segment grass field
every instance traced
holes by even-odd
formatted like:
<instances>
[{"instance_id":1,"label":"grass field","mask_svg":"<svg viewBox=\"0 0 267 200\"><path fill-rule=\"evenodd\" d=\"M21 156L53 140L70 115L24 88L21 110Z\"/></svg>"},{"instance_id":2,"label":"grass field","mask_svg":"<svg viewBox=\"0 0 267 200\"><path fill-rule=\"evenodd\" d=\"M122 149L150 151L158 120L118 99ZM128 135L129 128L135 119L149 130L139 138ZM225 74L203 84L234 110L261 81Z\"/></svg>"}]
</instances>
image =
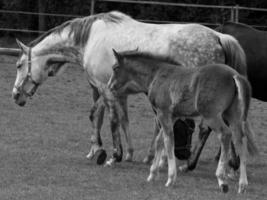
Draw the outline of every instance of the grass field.
<instances>
[{"instance_id":1,"label":"grass field","mask_svg":"<svg viewBox=\"0 0 267 200\"><path fill-rule=\"evenodd\" d=\"M216 164L214 158L219 143L214 135L210 137L204 150L198 166L195 171L187 173L178 172L177 184L170 188L163 187L167 177L166 169L162 170L158 181L151 183L145 182L149 172L149 166L141 162L145 155L152 136L153 116L147 100L143 95L130 97L129 107L130 123L130 129L135 147L134 162L130 163L124 161L111 168L106 168L86 159L86 155L90 148L89 139L92 131L88 119L89 110L92 105L91 92L82 70L77 68L69 68L64 74L59 77L49 79L37 92L32 100L28 101L25 107L18 107L11 98L11 92L16 75L15 58L0 56L0 63L0 155L0 200L40 200L60 199L73 200L91 199L95 200L137 200L141 199L152 200L182 199L189 200L197 199L201 200L242 199L267 199L267 103L253 100L250 117L256 134L256 140L262 154L256 159L249 159L248 170L249 187L247 193L242 195L237 195L238 180L230 182L230 191L226 194L220 193L215 175ZM110 153L112 145L108 120L105 118L102 134L105 149ZM182 164L178 160L177 165Z\"/></svg>"}]
</instances>

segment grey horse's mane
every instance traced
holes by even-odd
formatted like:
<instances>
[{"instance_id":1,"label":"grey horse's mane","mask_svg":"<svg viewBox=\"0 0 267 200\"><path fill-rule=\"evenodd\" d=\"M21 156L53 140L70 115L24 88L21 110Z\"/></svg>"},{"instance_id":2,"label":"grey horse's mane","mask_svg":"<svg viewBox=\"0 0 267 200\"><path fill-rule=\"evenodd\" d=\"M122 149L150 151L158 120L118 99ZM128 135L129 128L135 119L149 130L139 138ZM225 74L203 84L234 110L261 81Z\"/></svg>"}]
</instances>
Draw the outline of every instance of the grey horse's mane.
<instances>
[{"instance_id":1,"label":"grey horse's mane","mask_svg":"<svg viewBox=\"0 0 267 200\"><path fill-rule=\"evenodd\" d=\"M113 11L111 12L98 14L80 18L76 18L65 22L62 24L51 29L44 33L36 39L29 43L29 46L32 47L36 45L40 42L47 36L52 33L60 33L64 30L63 29L69 26L70 30L69 35L73 35L74 43L76 45L85 45L89 37L90 32L92 24L97 20L102 20L107 23L114 23L119 24L122 20L131 18L127 15L117 11Z\"/></svg>"},{"instance_id":2,"label":"grey horse's mane","mask_svg":"<svg viewBox=\"0 0 267 200\"><path fill-rule=\"evenodd\" d=\"M128 58L132 58L135 59L140 58L149 59L157 61L169 63L175 65L183 65L180 62L176 61L175 60L170 58L169 56L157 55L147 52L141 52L136 50L134 51L128 51L120 52L119 54L124 57Z\"/></svg>"}]
</instances>

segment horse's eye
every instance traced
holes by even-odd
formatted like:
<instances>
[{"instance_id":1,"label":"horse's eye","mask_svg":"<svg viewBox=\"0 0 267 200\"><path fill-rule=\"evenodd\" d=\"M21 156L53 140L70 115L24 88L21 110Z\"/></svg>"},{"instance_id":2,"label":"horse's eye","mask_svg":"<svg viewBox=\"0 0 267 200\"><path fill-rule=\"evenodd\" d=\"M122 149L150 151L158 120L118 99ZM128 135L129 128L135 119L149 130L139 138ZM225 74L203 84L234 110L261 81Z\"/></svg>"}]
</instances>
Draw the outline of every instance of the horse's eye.
<instances>
[{"instance_id":1,"label":"horse's eye","mask_svg":"<svg viewBox=\"0 0 267 200\"><path fill-rule=\"evenodd\" d=\"M17 69L20 69L22 66L22 64L18 64L17 67Z\"/></svg>"},{"instance_id":2,"label":"horse's eye","mask_svg":"<svg viewBox=\"0 0 267 200\"><path fill-rule=\"evenodd\" d=\"M113 70L115 71L113 72L118 72L119 68L119 66L114 66Z\"/></svg>"}]
</instances>

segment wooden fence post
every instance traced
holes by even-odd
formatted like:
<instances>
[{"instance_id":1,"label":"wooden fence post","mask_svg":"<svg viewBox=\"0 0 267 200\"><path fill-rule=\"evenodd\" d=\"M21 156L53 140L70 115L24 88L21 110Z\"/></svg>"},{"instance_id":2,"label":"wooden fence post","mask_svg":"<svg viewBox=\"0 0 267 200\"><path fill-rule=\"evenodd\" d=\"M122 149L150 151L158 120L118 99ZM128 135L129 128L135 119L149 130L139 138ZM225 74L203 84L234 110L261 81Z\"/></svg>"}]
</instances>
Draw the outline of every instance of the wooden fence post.
<instances>
[{"instance_id":1,"label":"wooden fence post","mask_svg":"<svg viewBox=\"0 0 267 200\"><path fill-rule=\"evenodd\" d=\"M90 14L93 15L94 13L95 8L95 4L96 0L91 0L91 9Z\"/></svg>"},{"instance_id":2,"label":"wooden fence post","mask_svg":"<svg viewBox=\"0 0 267 200\"><path fill-rule=\"evenodd\" d=\"M230 11L231 11L230 20L232 22L234 22L235 15L235 11L233 7L232 7Z\"/></svg>"},{"instance_id":3,"label":"wooden fence post","mask_svg":"<svg viewBox=\"0 0 267 200\"><path fill-rule=\"evenodd\" d=\"M235 18L234 22L237 23L239 22L239 5L236 5L235 8Z\"/></svg>"},{"instance_id":4,"label":"wooden fence post","mask_svg":"<svg viewBox=\"0 0 267 200\"><path fill-rule=\"evenodd\" d=\"M45 20L45 16L43 15L38 15L38 30L41 31L45 31L46 27ZM45 11L45 1L41 0L38 0L38 12L40 13L44 13Z\"/></svg>"}]
</instances>

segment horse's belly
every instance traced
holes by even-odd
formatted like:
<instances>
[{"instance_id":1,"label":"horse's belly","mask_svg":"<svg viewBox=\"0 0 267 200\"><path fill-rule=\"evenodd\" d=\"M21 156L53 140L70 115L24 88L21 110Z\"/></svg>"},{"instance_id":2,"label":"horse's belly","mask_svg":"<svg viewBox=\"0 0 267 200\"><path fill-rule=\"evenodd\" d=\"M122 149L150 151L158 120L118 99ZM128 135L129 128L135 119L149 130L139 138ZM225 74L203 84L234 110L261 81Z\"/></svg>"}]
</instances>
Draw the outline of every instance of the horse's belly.
<instances>
[{"instance_id":1,"label":"horse's belly","mask_svg":"<svg viewBox=\"0 0 267 200\"><path fill-rule=\"evenodd\" d=\"M191 98L190 100L186 100L178 103L173 106L173 116L176 117L195 117L199 115L198 111L195 108L195 104L193 100Z\"/></svg>"}]
</instances>

